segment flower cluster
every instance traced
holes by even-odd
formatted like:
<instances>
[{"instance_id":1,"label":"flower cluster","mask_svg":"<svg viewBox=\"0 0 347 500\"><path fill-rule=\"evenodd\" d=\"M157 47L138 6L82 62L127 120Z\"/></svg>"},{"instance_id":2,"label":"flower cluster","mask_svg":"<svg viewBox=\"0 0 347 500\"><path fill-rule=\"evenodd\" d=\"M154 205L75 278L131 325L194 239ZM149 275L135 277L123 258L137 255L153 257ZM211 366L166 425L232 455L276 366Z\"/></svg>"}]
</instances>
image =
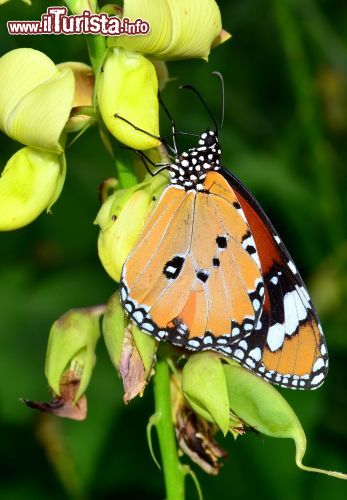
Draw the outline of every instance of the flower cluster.
<instances>
[{"instance_id":1,"label":"flower cluster","mask_svg":"<svg viewBox=\"0 0 347 500\"><path fill-rule=\"evenodd\" d=\"M94 123L98 125L109 150L113 150L106 130L115 138L130 147L143 150L159 146L159 140L137 130L123 120L115 118L117 114L155 137L159 135L158 85L164 85L167 75L164 60L198 57L206 59L212 46L226 40L229 35L222 31L220 13L216 3L212 0L177 2L167 0L142 2L127 0L124 4L124 13L118 6L105 6L112 13L134 19L141 17L151 22L151 31L148 36L120 37L112 38L96 37L91 48L91 60L93 68L77 62L55 65L44 53L30 49L15 49L0 58L0 129L11 138L26 146L9 160L0 179L0 230L10 230L22 227L30 223L44 210L49 210L58 198L64 183L66 167L64 151L67 133L82 131ZM95 2L70 1L66 4L75 15L87 8L96 11Z\"/></svg>"}]
</instances>

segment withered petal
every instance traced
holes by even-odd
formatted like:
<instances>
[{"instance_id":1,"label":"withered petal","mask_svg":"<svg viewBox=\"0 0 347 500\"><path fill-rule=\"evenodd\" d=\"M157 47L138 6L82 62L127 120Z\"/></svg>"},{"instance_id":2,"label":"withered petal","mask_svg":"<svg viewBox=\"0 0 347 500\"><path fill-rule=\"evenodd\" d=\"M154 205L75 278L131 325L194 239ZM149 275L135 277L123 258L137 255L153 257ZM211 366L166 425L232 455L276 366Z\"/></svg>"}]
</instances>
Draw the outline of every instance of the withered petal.
<instances>
[{"instance_id":1,"label":"withered petal","mask_svg":"<svg viewBox=\"0 0 347 500\"><path fill-rule=\"evenodd\" d=\"M30 400L24 399L21 400L25 405L31 408L36 409L40 411L53 414L62 417L69 418L75 420L81 421L85 419L87 414L87 400L85 396L82 396L75 405L72 401L65 400L61 397L53 397L52 401L46 402L38 402Z\"/></svg>"},{"instance_id":2,"label":"withered petal","mask_svg":"<svg viewBox=\"0 0 347 500\"><path fill-rule=\"evenodd\" d=\"M119 371L122 378L124 389L124 402L127 403L132 399L143 392L147 383L148 379L142 360L139 353L134 344L131 333L127 327L125 334L119 366Z\"/></svg>"},{"instance_id":3,"label":"withered petal","mask_svg":"<svg viewBox=\"0 0 347 500\"><path fill-rule=\"evenodd\" d=\"M217 475L222 465L219 459L226 459L228 455L225 450L220 447L213 438L215 431L215 426L200 418L193 412L187 409L187 412L182 413L178 418L176 426L176 433L179 445L183 452L190 457L191 460L202 468L207 473L211 475Z\"/></svg>"},{"instance_id":4,"label":"withered petal","mask_svg":"<svg viewBox=\"0 0 347 500\"><path fill-rule=\"evenodd\" d=\"M44 412L54 414L58 416L80 421L85 419L87 415L87 400L85 396L81 396L76 402L75 400L80 384L80 380L72 370L70 370L63 375L60 387L60 395L54 394L52 400L48 402L40 402L24 399L20 400L28 407Z\"/></svg>"}]
</instances>

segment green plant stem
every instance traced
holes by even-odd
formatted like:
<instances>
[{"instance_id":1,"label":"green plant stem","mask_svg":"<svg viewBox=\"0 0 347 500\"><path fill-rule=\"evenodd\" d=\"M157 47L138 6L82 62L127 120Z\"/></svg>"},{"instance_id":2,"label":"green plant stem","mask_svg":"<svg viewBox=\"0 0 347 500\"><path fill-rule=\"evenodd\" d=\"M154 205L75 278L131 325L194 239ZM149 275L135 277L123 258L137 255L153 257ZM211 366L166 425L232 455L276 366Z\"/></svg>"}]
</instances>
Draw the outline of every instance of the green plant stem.
<instances>
[{"instance_id":1,"label":"green plant stem","mask_svg":"<svg viewBox=\"0 0 347 500\"><path fill-rule=\"evenodd\" d=\"M115 165L117 174L117 178L119 182L119 188L121 189L128 188L138 183L138 180L136 176L132 165L129 159L129 151L120 147L117 147L117 153L115 156Z\"/></svg>"},{"instance_id":2,"label":"green plant stem","mask_svg":"<svg viewBox=\"0 0 347 500\"><path fill-rule=\"evenodd\" d=\"M160 450L166 490L166 500L184 500L185 496L185 487L184 482L185 474L178 458L176 441L173 427L171 406L170 389L169 367L166 360L159 360L156 365L154 379L155 418L155 423L159 441Z\"/></svg>"}]
</instances>

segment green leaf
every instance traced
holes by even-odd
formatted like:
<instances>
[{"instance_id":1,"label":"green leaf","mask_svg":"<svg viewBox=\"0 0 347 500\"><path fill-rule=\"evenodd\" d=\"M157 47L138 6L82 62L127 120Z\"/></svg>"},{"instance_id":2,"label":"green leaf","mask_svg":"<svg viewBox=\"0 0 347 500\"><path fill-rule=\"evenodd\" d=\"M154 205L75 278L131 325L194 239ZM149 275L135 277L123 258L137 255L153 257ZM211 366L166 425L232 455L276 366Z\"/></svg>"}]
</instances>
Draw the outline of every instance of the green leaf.
<instances>
[{"instance_id":1,"label":"green leaf","mask_svg":"<svg viewBox=\"0 0 347 500\"><path fill-rule=\"evenodd\" d=\"M218 355L212 352L204 352L191 355L183 368L182 377L182 389L189 402L194 410L209 421L215 422L220 428L224 435L228 432L229 426L229 406L227 388L222 363Z\"/></svg>"},{"instance_id":2,"label":"green leaf","mask_svg":"<svg viewBox=\"0 0 347 500\"><path fill-rule=\"evenodd\" d=\"M347 475L342 473L309 467L303 465L302 460L306 451L306 436L298 418L288 403L274 387L260 378L243 368L236 365L229 364L224 366L224 370L230 406L232 411L249 425L264 434L272 437L283 438L290 438L294 440L296 448L296 465L303 470L321 473L343 479L347 479Z\"/></svg>"},{"instance_id":3,"label":"green leaf","mask_svg":"<svg viewBox=\"0 0 347 500\"><path fill-rule=\"evenodd\" d=\"M105 343L113 365L118 371L119 367L119 363L122 351L124 335L126 327L128 321L120 302L119 293L115 292L108 301L102 324L102 330Z\"/></svg>"},{"instance_id":4,"label":"green leaf","mask_svg":"<svg viewBox=\"0 0 347 500\"><path fill-rule=\"evenodd\" d=\"M145 370L148 375L152 367L155 356L155 353L158 345L155 339L146 334L137 328L135 324L133 324L131 330L134 342L139 353L145 369Z\"/></svg>"}]
</instances>

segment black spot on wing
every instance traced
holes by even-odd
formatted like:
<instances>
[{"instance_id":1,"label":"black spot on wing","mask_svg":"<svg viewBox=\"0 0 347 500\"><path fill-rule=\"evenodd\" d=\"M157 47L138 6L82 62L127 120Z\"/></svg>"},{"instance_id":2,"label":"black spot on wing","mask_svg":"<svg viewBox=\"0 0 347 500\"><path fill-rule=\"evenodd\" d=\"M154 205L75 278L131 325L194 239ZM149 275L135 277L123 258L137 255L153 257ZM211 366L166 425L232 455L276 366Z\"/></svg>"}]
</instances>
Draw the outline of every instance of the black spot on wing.
<instances>
[{"instance_id":1,"label":"black spot on wing","mask_svg":"<svg viewBox=\"0 0 347 500\"><path fill-rule=\"evenodd\" d=\"M197 278L204 283L206 282L209 276L208 272L207 272L204 270L199 270L196 274Z\"/></svg>"},{"instance_id":2,"label":"black spot on wing","mask_svg":"<svg viewBox=\"0 0 347 500\"><path fill-rule=\"evenodd\" d=\"M254 245L254 240L251 232L248 230L244 235L242 239L242 247L251 255L256 253L257 251Z\"/></svg>"},{"instance_id":3,"label":"black spot on wing","mask_svg":"<svg viewBox=\"0 0 347 500\"><path fill-rule=\"evenodd\" d=\"M216 241L218 248L223 249L225 249L227 246L227 240L225 236L217 236Z\"/></svg>"},{"instance_id":4,"label":"black spot on wing","mask_svg":"<svg viewBox=\"0 0 347 500\"><path fill-rule=\"evenodd\" d=\"M169 279L176 279L179 275L182 269L185 260L182 256L176 255L176 256L166 263L163 270L163 274Z\"/></svg>"}]
</instances>

